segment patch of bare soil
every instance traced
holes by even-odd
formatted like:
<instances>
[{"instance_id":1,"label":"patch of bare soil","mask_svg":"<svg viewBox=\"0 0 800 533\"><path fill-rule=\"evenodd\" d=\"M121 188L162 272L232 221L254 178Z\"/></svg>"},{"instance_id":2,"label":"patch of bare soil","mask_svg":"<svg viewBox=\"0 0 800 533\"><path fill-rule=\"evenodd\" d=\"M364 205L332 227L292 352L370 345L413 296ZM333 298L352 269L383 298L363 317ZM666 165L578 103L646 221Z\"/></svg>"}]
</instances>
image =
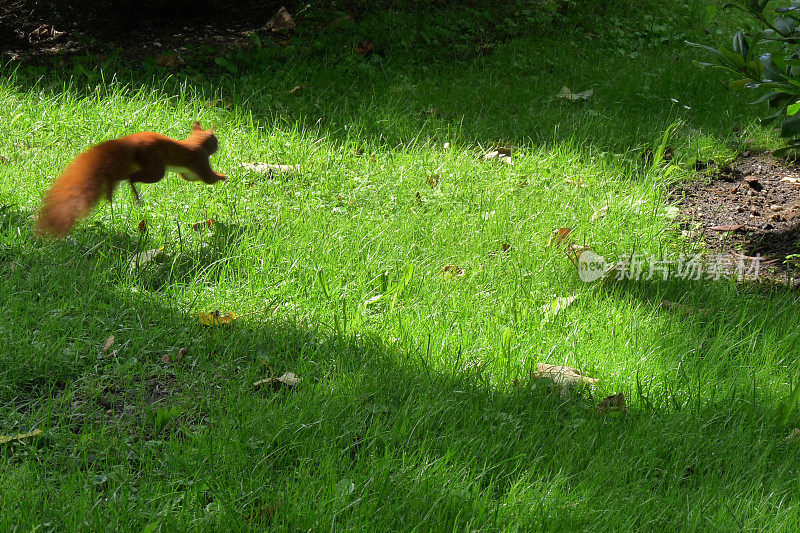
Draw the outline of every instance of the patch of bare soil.
<instances>
[{"instance_id":1,"label":"patch of bare soil","mask_svg":"<svg viewBox=\"0 0 800 533\"><path fill-rule=\"evenodd\" d=\"M671 194L671 202L680 208L681 226L690 238L701 238L711 253L729 253L753 257L759 254L762 258L760 276L797 287L800 280L800 256L792 257L800 253L800 167L774 157L767 153L752 154L746 153L728 167L717 168L711 160L707 165L698 164L698 170L705 170L712 178L711 182L702 181L682 186Z\"/></svg>"},{"instance_id":2,"label":"patch of bare soil","mask_svg":"<svg viewBox=\"0 0 800 533\"><path fill-rule=\"evenodd\" d=\"M21 5L13 2L0 7L0 57L31 63L45 62L54 57L65 57L88 53L97 54L101 59L112 50L126 61L141 62L147 55L159 58L170 68L179 66L181 60L172 58L186 53L187 49L198 50L213 50L213 56L223 56L248 45L248 34L258 31L265 31L280 42L287 32L276 32L274 25L275 9L263 5L225 9L224 17L216 13L198 13L190 18L137 18L136 23L112 17L107 20L65 21L25 11Z\"/></svg>"}]
</instances>

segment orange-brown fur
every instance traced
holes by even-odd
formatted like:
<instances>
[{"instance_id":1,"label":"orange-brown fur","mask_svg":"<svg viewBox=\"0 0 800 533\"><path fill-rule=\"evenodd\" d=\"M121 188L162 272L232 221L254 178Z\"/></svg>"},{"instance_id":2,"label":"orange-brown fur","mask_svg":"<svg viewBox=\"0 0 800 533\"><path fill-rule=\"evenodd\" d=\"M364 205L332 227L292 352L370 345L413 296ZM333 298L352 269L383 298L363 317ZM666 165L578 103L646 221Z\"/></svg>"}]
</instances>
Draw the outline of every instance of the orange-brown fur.
<instances>
[{"instance_id":1,"label":"orange-brown fur","mask_svg":"<svg viewBox=\"0 0 800 533\"><path fill-rule=\"evenodd\" d=\"M128 180L133 188L135 182L154 183L162 179L168 169L174 171L187 180L200 180L211 185L227 177L212 170L208 159L219 147L212 130L202 130L199 122L195 122L192 133L185 141L175 140L155 132L142 132L103 142L83 152L72 161L54 182L44 198L36 226L37 233L59 237L67 234L77 221L88 215L103 195L110 201L118 182Z\"/></svg>"}]
</instances>

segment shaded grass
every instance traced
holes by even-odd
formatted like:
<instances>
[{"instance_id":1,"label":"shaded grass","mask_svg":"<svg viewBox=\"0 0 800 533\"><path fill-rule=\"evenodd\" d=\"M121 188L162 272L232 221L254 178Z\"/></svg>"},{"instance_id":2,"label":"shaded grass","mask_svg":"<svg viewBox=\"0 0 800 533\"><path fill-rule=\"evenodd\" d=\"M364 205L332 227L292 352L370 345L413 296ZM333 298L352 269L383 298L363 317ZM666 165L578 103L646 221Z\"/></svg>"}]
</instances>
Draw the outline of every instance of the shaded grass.
<instances>
[{"instance_id":1,"label":"shaded grass","mask_svg":"<svg viewBox=\"0 0 800 533\"><path fill-rule=\"evenodd\" d=\"M694 158L728 159L752 136L761 147L775 142L712 77L687 65L692 52L674 45L644 49L636 59L622 59L601 44L529 38L506 43L490 56L452 65L391 62L366 67L329 60L282 62L282 51L268 51L234 77L128 84L76 71L73 79L18 70L0 85L0 152L9 162L1 165L0 266L5 317L0 324L0 417L3 435L42 427L47 437L36 445L11 450L0 458L0 519L4 528L83 529L183 529L234 528L417 530L646 529L795 529L797 520L797 446L784 438L798 420L793 410L781 419L796 378L797 294L726 282L633 282L605 288L582 283L561 251L545 247L553 228L572 227L572 238L608 257L690 251L664 209L665 189L675 180L689 177ZM138 207L123 190L62 242L33 241L29 220L46 185L72 155L94 142L134 131L153 130L181 138L195 118L217 125L222 149L211 161L231 179L216 187L199 187L169 179L143 190L145 203ZM578 366L602 380L597 389L561 394L529 379L538 362ZM652 167L642 156L676 120L674 165ZM214 309L254 312L229 328L202 328L193 314ZM512 166L481 160L477 148L498 141L520 145ZM255 391L252 382L288 370L304 378L293 391ZM253 161L302 165L301 174L266 178L239 167ZM625 392L630 413L599 416L594 407L602 397L619 392ZM573 104L553 98L561 86L595 90L589 102ZM660 308L662 298L711 310L706 316L684 316ZM540 309L556 296L580 295L572 306L549 320ZM164 246L158 259L131 270L133 254ZM465 269L465 276L448 280L441 271L449 263ZM219 223L197 232L191 224L211 217ZM99 349L110 333L117 341L107 354ZM593 213L607 205L608 216L592 222ZM302 82L309 88L291 95L286 92ZM189 349L183 361L174 362L180 347Z\"/></svg>"}]
</instances>

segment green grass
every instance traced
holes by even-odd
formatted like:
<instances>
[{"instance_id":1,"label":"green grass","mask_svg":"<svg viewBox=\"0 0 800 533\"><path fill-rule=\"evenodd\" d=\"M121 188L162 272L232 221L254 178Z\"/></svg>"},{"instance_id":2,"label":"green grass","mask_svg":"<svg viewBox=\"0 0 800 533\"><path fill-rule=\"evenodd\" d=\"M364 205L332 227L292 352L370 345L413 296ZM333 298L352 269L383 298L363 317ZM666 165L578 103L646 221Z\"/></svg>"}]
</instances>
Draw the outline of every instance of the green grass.
<instances>
[{"instance_id":1,"label":"green grass","mask_svg":"<svg viewBox=\"0 0 800 533\"><path fill-rule=\"evenodd\" d=\"M572 227L572 237L609 257L691 251L666 213L666 191L675 180L691 178L694 159L731 160L749 138L757 148L778 146L773 134L757 127L746 97L728 94L717 75L691 66L697 52L677 43L649 47L646 40L627 43L636 54L619 54L619 42L577 37L530 36L495 46L490 56L440 62L428 51L365 63L332 53L264 47L234 76L200 68L187 79L120 72L115 81L113 64L91 71L4 67L0 94L0 230L0 340L0 435L42 429L44 436L30 445L0 448L0 528L26 530L191 530L264 528L303 530L797 530L800 517L798 446L785 438L800 421L793 408L800 340L797 293L728 282L644 281L603 286L582 283L562 252L545 247L554 228ZM185 137L194 119L216 124L222 148L211 162L230 179L211 188L169 179L140 189L145 203L138 207L124 187L64 241L34 240L31 218L46 187L73 155L101 140L145 129ZM530 377L538 362L578 366L602 382L594 389L562 395ZM676 122L669 144L677 149L670 171L641 157ZM267 178L240 167L249 161L301 165L301 174ZM253 381L291 370L303 379L292 391L254 389ZM497 142L520 145L511 165L481 160L478 149ZM217 309L245 315L228 328L199 326L195 314ZM620 391L626 395L629 413L596 414L596 403ZM707 315L686 316L661 308L662 298L711 310ZM575 104L554 98L562 86L595 92L588 101ZM572 306L550 318L541 309L557 296L580 295ZM158 258L138 268L130 268L135 253L164 247ZM690 11L671 21L673 32L692 32ZM462 278L446 279L441 270L452 263L466 270ZM218 224L198 231L191 224L211 218ZM592 213L607 205L608 217L592 222ZM111 333L117 340L107 354L101 348Z\"/></svg>"}]
</instances>

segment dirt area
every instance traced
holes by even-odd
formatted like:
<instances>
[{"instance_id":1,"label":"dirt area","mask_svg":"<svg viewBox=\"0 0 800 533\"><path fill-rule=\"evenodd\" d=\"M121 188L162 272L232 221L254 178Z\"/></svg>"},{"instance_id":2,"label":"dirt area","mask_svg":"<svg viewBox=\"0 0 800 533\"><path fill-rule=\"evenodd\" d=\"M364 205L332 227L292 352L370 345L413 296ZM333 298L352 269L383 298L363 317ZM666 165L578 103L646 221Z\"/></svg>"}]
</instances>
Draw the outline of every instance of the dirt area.
<instances>
[{"instance_id":1,"label":"dirt area","mask_svg":"<svg viewBox=\"0 0 800 533\"><path fill-rule=\"evenodd\" d=\"M190 18L155 18L138 20L135 25L123 24L117 20L110 20L106 23L90 23L66 22L27 12L11 3L0 8L0 57L28 63L47 63L52 57L66 57L89 52L102 58L112 51L126 61L140 62L144 57L178 55L186 52L187 48L198 50L204 47L212 49L215 56L222 56L249 44L249 33L259 31L282 44L295 25L290 15L276 18L276 10L262 6L242 7L227 9L224 16L215 16L211 13ZM163 62L175 61L167 58Z\"/></svg>"},{"instance_id":2,"label":"dirt area","mask_svg":"<svg viewBox=\"0 0 800 533\"><path fill-rule=\"evenodd\" d=\"M800 285L800 255L794 259L793 254L800 254L800 166L775 158L767 153L746 153L728 167L717 168L713 162L698 163L698 171L704 172L711 177L711 182L704 180L682 186L671 193L670 201L680 209L680 222L685 236L691 239L701 239L710 253L730 253L753 257L759 254L764 258L762 275L771 281L779 281L794 286Z\"/></svg>"}]
</instances>

